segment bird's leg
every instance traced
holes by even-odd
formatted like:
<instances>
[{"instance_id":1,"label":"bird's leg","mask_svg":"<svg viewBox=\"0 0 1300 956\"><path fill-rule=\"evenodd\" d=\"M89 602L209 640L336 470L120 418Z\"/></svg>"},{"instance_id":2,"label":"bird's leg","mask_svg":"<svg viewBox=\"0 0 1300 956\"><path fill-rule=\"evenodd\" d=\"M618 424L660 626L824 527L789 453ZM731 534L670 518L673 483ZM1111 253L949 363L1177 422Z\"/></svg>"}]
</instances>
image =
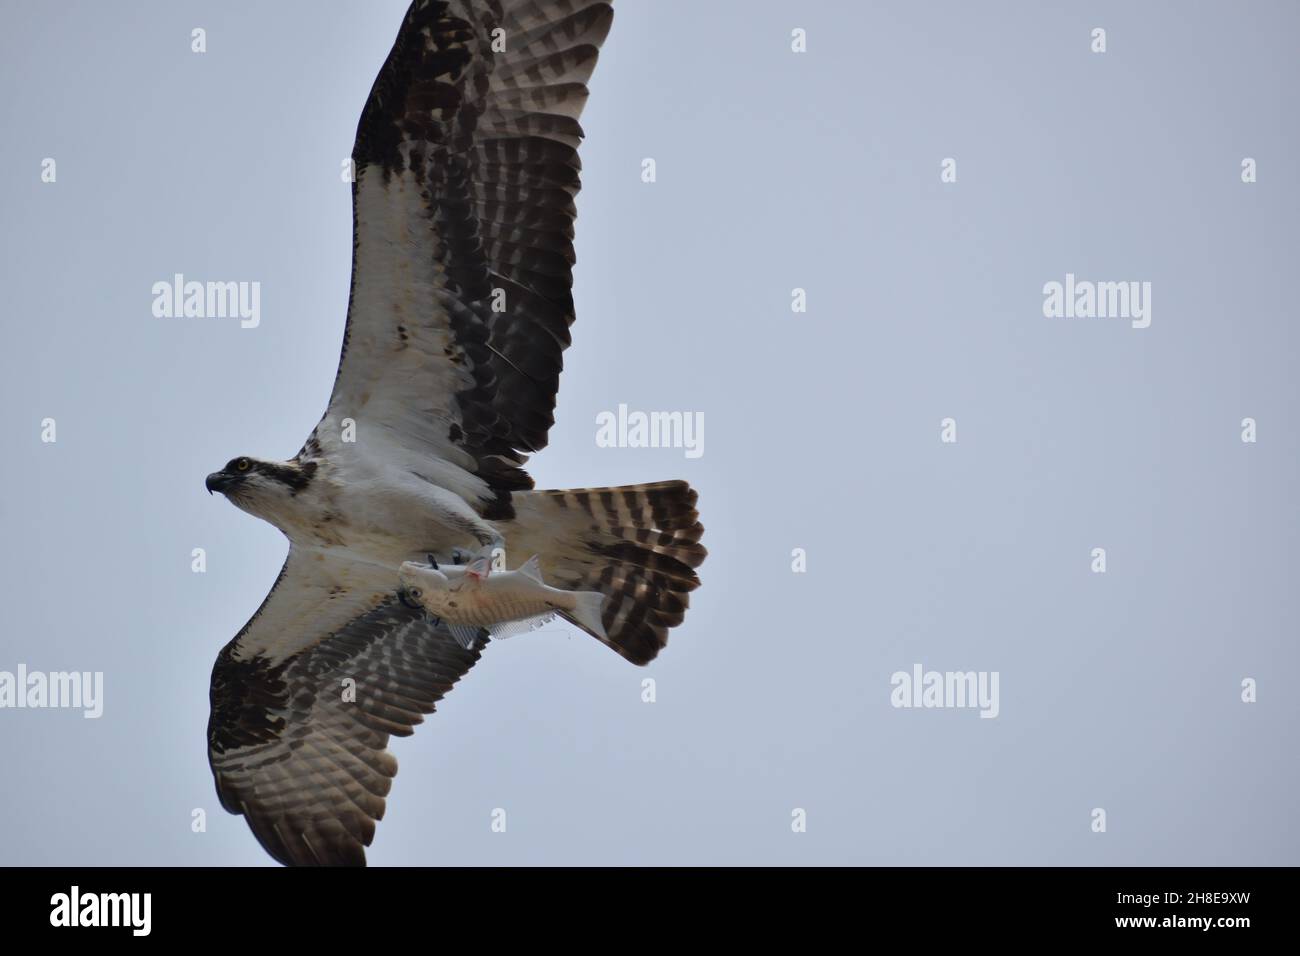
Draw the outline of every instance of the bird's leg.
<instances>
[{"instance_id":1,"label":"bird's leg","mask_svg":"<svg viewBox=\"0 0 1300 956\"><path fill-rule=\"evenodd\" d=\"M503 570L506 568L506 553L504 537L494 527L490 543L484 547L489 563L489 568L498 567Z\"/></svg>"},{"instance_id":2,"label":"bird's leg","mask_svg":"<svg viewBox=\"0 0 1300 956\"><path fill-rule=\"evenodd\" d=\"M476 542L481 549L500 553L504 559L504 538L495 526L484 518L462 498L448 491L434 487L424 488L425 500L431 518L438 529L440 539L445 540L449 531L453 533L453 540L458 539ZM476 555L471 552L467 556L464 548L453 548L450 553L457 564L470 562Z\"/></svg>"},{"instance_id":3,"label":"bird's leg","mask_svg":"<svg viewBox=\"0 0 1300 956\"><path fill-rule=\"evenodd\" d=\"M500 567L505 567L505 557L504 538L494 530L489 536L479 538L482 547L475 553L458 547L452 549L452 561L458 565L470 565L466 573L477 579L487 578L500 559Z\"/></svg>"},{"instance_id":4,"label":"bird's leg","mask_svg":"<svg viewBox=\"0 0 1300 956\"><path fill-rule=\"evenodd\" d=\"M494 568L505 568L505 538L493 527L488 527L488 534L479 537L479 541L482 546L476 557L476 561L481 560L485 561L487 570L483 572L485 577Z\"/></svg>"},{"instance_id":5,"label":"bird's leg","mask_svg":"<svg viewBox=\"0 0 1300 956\"><path fill-rule=\"evenodd\" d=\"M456 564L475 563L480 559L486 557L488 562L488 570L481 573L485 577L499 558L501 562L500 568L505 566L505 539L494 525L471 513L467 515L458 515L460 527L477 541L480 549L476 552L471 552L459 547L453 548L451 553Z\"/></svg>"}]
</instances>

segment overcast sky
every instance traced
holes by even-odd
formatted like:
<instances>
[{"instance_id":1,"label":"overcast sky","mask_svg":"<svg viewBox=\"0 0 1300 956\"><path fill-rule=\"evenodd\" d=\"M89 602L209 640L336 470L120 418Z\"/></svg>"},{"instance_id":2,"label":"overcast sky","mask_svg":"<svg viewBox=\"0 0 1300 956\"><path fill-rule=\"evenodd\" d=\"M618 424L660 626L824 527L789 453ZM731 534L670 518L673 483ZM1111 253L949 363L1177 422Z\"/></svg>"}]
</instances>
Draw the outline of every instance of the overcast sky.
<instances>
[{"instance_id":1,"label":"overcast sky","mask_svg":"<svg viewBox=\"0 0 1300 956\"><path fill-rule=\"evenodd\" d=\"M682 478L697 486L709 555L689 614L658 661L644 671L562 624L496 645L414 736L393 745L402 766L368 859L374 864L1297 864L1297 751L1297 331L1296 4L1037 4L623 1L590 88L577 233L576 320L550 446L529 465L541 488ZM203 492L204 475L238 454L291 457L324 409L337 361L349 283L351 211L341 171L364 99L399 25L406 2L4 3L0 47L0 277L4 291L2 565L5 592L0 670L103 672L103 711L0 709L0 862L34 864L270 864L242 820L220 810L206 762L207 683L215 655L263 600L286 554L281 533ZM151 287L175 276L261 283L260 324L153 316ZM704 451L598 447L596 417L619 408L703 414ZM996 718L971 708L893 707L891 677L916 667L999 676ZM1149 283L1149 320L1045 317L1044 285L1076 280ZM206 53L191 52L193 28L206 29ZM192 549L206 550L206 573L191 572Z\"/></svg>"}]
</instances>

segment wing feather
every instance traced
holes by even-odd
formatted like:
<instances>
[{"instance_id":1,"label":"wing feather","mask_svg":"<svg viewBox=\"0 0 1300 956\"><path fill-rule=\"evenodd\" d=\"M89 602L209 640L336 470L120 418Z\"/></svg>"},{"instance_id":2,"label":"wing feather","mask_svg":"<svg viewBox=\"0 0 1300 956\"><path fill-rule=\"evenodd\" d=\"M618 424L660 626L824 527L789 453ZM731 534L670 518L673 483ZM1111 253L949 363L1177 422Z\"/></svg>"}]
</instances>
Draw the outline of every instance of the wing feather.
<instances>
[{"instance_id":1,"label":"wing feather","mask_svg":"<svg viewBox=\"0 0 1300 956\"><path fill-rule=\"evenodd\" d=\"M523 467L528 453L546 446L573 315L572 292L574 198L580 189L579 118L587 98L587 84L613 16L606 0L471 2L467 0L415 0L362 113L355 144L353 281L342 356L329 408L309 443L332 451L345 418L357 422L357 442L383 441L389 454L446 461L466 474L452 490L485 507L499 491L533 487Z\"/></svg>"},{"instance_id":2,"label":"wing feather","mask_svg":"<svg viewBox=\"0 0 1300 956\"><path fill-rule=\"evenodd\" d=\"M212 675L209 757L222 806L245 817L261 844L281 863L300 865L362 865L398 764L387 748L389 735L407 736L478 659L486 640L467 650L423 614L398 602L383 570L291 551L275 588L247 626L219 655ZM330 599L347 614L318 613L312 600L323 579L351 582Z\"/></svg>"}]
</instances>

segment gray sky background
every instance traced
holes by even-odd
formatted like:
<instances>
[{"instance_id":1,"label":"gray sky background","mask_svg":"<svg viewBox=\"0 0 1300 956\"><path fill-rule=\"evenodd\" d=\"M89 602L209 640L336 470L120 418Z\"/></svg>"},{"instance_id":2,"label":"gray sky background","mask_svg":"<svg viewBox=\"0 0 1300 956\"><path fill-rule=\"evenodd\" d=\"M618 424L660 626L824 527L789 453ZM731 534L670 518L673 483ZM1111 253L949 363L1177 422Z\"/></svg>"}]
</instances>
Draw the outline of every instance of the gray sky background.
<instances>
[{"instance_id":1,"label":"gray sky background","mask_svg":"<svg viewBox=\"0 0 1300 956\"><path fill-rule=\"evenodd\" d=\"M684 477L699 489L709 555L687 621L649 670L636 669L585 635L557 628L495 645L414 737L393 743L402 766L368 859L374 864L1296 864L1297 711L1296 305L1298 6L1292 3L803 3L622 0L591 87L577 232L576 323L550 446L531 463L540 488ZM103 718L72 711L0 710L0 864L270 864L242 821L220 810L206 763L207 682L215 655L264 598L287 549L281 534L203 491L203 476L235 455L292 456L325 407L337 360L348 290L351 212L340 174L367 91L397 31L406 3L0 2L0 263L6 343L0 365L4 428L1 669L104 671ZM1000 715L890 707L890 674L913 667L1000 672ZM261 281L261 323L153 318L150 287L179 271L192 279ZM1152 324L1044 318L1041 288L1065 277L1152 282ZM597 448L594 417L618 407L704 412L705 451ZM939 182L942 158L958 159L958 183ZM1091 28L1107 29L1108 53L1089 52ZM1259 182L1240 182L1241 158L1258 160ZM958 443L939 443L943 417L957 419ZM809 312L791 314L792 288L807 288ZM1108 573L1090 573L1092 548L1107 548ZM207 548L208 573L190 573L193 547ZM207 29L208 53L189 52L194 26ZM808 30L808 53L790 52L793 27ZM1258 420L1258 443L1240 442L1243 417ZM808 549L808 573L791 573L794 547ZM1258 703L1240 702L1244 677L1258 680ZM508 833L489 831L494 807L507 809ZM39 441L44 417L57 419L57 444ZM42 158L57 159L57 183L40 182ZM658 182L640 182L642 158L657 160ZM642 678L656 678L658 702L641 703ZM1106 808L1107 833L1090 832L1092 808ZM208 811L207 833L191 833L192 809ZM791 832L791 809L807 810L807 833Z\"/></svg>"}]
</instances>

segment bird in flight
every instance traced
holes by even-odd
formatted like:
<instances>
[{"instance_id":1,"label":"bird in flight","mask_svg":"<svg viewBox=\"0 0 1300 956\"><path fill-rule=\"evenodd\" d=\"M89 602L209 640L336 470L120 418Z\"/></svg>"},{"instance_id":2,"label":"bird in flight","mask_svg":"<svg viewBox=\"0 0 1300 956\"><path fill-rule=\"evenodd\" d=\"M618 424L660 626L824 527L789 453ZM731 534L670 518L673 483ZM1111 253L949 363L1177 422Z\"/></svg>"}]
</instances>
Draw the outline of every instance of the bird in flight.
<instances>
[{"instance_id":1,"label":"bird in flight","mask_svg":"<svg viewBox=\"0 0 1300 956\"><path fill-rule=\"evenodd\" d=\"M283 568L259 610L217 657L210 684L209 760L223 808L244 818L263 847L282 864L363 865L396 770L388 736L408 734L480 657L489 634L462 643L443 624L398 594L398 568L408 560L451 562L489 546L522 557L538 554L543 578L561 589L603 593L600 628L583 628L629 661L645 665L666 645L668 630L682 622L705 553L694 491L682 480L602 489L538 490L523 467L528 454L546 446L574 309L571 293L581 114L598 51L612 23L612 7L602 0L417 0L411 5L361 114L354 145L352 281L339 368L325 414L295 457L282 461L239 456L205 479L208 490L281 529L291 543Z\"/></svg>"}]
</instances>

